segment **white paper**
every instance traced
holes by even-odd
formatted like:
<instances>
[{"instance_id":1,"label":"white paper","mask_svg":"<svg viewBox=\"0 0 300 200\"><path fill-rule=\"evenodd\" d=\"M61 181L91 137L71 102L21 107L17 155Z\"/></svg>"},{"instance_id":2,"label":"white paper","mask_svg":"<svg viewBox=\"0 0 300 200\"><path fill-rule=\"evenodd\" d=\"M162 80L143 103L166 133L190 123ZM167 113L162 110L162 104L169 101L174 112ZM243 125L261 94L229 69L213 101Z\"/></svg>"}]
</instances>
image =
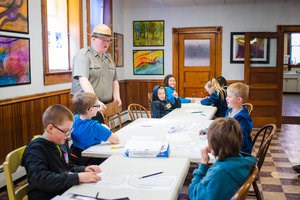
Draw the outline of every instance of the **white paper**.
<instances>
[{"instance_id":1,"label":"white paper","mask_svg":"<svg viewBox=\"0 0 300 200\"><path fill-rule=\"evenodd\" d=\"M176 177L174 176L172 176L158 175L140 179L141 176L139 175L133 175L135 176L131 176L128 182L128 184L134 187L139 187L137 188L144 187L148 188L157 187L164 187L171 188L172 185Z\"/></svg>"}]
</instances>

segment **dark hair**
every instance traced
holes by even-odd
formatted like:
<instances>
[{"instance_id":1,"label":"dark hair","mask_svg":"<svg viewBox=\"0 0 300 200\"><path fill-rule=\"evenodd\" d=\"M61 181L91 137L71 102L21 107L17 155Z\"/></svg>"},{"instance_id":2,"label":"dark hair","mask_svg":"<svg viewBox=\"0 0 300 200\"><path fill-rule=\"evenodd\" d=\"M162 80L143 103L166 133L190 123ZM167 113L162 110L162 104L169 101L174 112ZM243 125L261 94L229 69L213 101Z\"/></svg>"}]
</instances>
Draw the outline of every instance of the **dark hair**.
<instances>
[{"instance_id":1,"label":"dark hair","mask_svg":"<svg viewBox=\"0 0 300 200\"><path fill-rule=\"evenodd\" d=\"M168 74L164 79L164 85L165 87L169 87L169 79L173 77L175 78L174 75L170 74Z\"/></svg>"},{"instance_id":2,"label":"dark hair","mask_svg":"<svg viewBox=\"0 0 300 200\"><path fill-rule=\"evenodd\" d=\"M77 113L82 114L86 114L88 109L94 105L97 100L97 96L93 93L87 92L83 92L75 95L72 100L73 104L74 111Z\"/></svg>"},{"instance_id":3,"label":"dark hair","mask_svg":"<svg viewBox=\"0 0 300 200\"><path fill-rule=\"evenodd\" d=\"M216 78L221 87L227 86L227 82L225 78L222 76L220 76Z\"/></svg>"},{"instance_id":4,"label":"dark hair","mask_svg":"<svg viewBox=\"0 0 300 200\"><path fill-rule=\"evenodd\" d=\"M159 100L158 95L158 90L160 89L164 89L165 91L165 87L162 85L156 85L155 87L154 85L152 96L152 101L154 101Z\"/></svg>"},{"instance_id":5,"label":"dark hair","mask_svg":"<svg viewBox=\"0 0 300 200\"><path fill-rule=\"evenodd\" d=\"M213 151L215 156L217 156L219 161L220 160L222 161L229 157L237 157L241 148L242 142L242 130L240 125L238 121L232 118L218 118L212 122L208 129L208 142L209 146Z\"/></svg>"},{"instance_id":6,"label":"dark hair","mask_svg":"<svg viewBox=\"0 0 300 200\"><path fill-rule=\"evenodd\" d=\"M43 121L43 125L45 129L50 124L60 125L64 123L64 122L68 120L73 122L74 121L74 117L72 112L65 106L60 104L57 104L50 106L44 111L42 119Z\"/></svg>"}]
</instances>

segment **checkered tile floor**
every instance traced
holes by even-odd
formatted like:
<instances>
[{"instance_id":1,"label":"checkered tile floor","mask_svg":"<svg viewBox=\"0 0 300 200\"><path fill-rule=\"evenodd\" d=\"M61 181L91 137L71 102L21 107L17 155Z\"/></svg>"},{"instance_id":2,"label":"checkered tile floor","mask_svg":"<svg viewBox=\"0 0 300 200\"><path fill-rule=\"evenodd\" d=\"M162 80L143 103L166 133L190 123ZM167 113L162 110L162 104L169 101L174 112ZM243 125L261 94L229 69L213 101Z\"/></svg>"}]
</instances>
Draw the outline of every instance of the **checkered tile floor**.
<instances>
[{"instance_id":1,"label":"checkered tile floor","mask_svg":"<svg viewBox=\"0 0 300 200\"><path fill-rule=\"evenodd\" d=\"M280 132L277 132L277 135L273 139L269 148L269 152L266 156L265 161L262 168L260 172L260 190L262 191L264 199L269 200L267 199L274 200L272 199L281 200L289 200L300 199L300 187L299 174L297 174L292 170L292 166L300 163L300 125L291 125L283 124Z\"/></svg>"},{"instance_id":2,"label":"checkered tile floor","mask_svg":"<svg viewBox=\"0 0 300 200\"><path fill-rule=\"evenodd\" d=\"M262 195L265 200L300 200L300 185L299 174L297 174L292 170L292 166L300 163L300 125L291 125L283 124L280 132L277 132L271 143L262 168L260 172L260 182L258 185L261 192L262 190ZM191 175L190 172L181 191L183 193L187 193L189 182L190 184ZM257 199L254 197L249 197L246 199ZM255 147L255 151L256 149L259 147ZM251 187L250 191L253 189Z\"/></svg>"}]
</instances>

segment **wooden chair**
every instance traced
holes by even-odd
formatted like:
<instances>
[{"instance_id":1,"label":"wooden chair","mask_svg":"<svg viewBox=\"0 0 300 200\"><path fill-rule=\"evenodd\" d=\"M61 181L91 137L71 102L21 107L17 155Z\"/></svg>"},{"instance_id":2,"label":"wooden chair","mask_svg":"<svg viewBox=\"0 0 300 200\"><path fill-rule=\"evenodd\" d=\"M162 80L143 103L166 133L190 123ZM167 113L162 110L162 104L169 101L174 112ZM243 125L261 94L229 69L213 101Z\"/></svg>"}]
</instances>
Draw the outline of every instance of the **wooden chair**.
<instances>
[{"instance_id":1,"label":"wooden chair","mask_svg":"<svg viewBox=\"0 0 300 200\"><path fill-rule=\"evenodd\" d=\"M17 189L16 190L13 181L12 176L13 172L14 174L18 168L21 164L22 157L26 146L23 146L11 152L7 155L4 163L3 163L5 178L7 189L8 196L10 200L18 200L22 199L27 196L28 188L28 183L25 184L21 186Z\"/></svg>"},{"instance_id":2,"label":"wooden chair","mask_svg":"<svg viewBox=\"0 0 300 200\"><path fill-rule=\"evenodd\" d=\"M250 175L246 181L235 194L231 199L232 200L245 200L247 196L249 189L251 185L255 180L257 176L259 171L257 166L255 165L252 170Z\"/></svg>"},{"instance_id":3,"label":"wooden chair","mask_svg":"<svg viewBox=\"0 0 300 200\"><path fill-rule=\"evenodd\" d=\"M248 110L249 116L253 110L253 105L250 103L244 103L243 106L244 107Z\"/></svg>"},{"instance_id":4,"label":"wooden chair","mask_svg":"<svg viewBox=\"0 0 300 200\"><path fill-rule=\"evenodd\" d=\"M104 117L104 121L107 126L114 132L119 128L122 128L121 113L120 115L121 110L120 106L119 108L116 102L112 102L107 104L106 103L106 108L107 107L103 113ZM115 123L115 116L117 116L118 122L118 124Z\"/></svg>"},{"instance_id":5,"label":"wooden chair","mask_svg":"<svg viewBox=\"0 0 300 200\"><path fill-rule=\"evenodd\" d=\"M259 172L263 164L268 150L273 137L275 135L277 128L275 124L267 124L259 129L255 136L253 140L255 146L256 142L258 142L259 143L259 147L256 157L258 160L257 167L258 165L258 168ZM252 184L253 185L254 193L256 194L251 194L250 192L250 196L254 196L255 195L258 200L260 200L262 199L261 194L258 187L257 182L258 180L259 182L259 176L257 176L257 177ZM258 139L258 137L262 138L260 142L256 139Z\"/></svg>"},{"instance_id":6,"label":"wooden chair","mask_svg":"<svg viewBox=\"0 0 300 200\"><path fill-rule=\"evenodd\" d=\"M146 108L139 104L133 103L128 106L128 112L131 119L133 121L139 118L151 118L149 113L148 112Z\"/></svg>"}]
</instances>

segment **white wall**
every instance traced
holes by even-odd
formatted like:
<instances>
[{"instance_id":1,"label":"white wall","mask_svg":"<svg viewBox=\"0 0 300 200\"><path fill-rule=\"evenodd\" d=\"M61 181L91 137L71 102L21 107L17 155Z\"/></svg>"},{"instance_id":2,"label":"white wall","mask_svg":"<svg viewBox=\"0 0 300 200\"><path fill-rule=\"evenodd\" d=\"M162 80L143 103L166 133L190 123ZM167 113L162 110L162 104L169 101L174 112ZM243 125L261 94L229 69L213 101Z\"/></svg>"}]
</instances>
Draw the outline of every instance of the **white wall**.
<instances>
[{"instance_id":1,"label":"white wall","mask_svg":"<svg viewBox=\"0 0 300 200\"><path fill-rule=\"evenodd\" d=\"M114 26L112 31L124 34L124 67L117 68L120 81L121 79L161 79L164 77L155 75L151 76L134 76L132 64L132 49L144 49L142 48L133 48L132 35L132 24L134 20L165 20L165 47L151 47L165 50L165 74L172 73L172 27L179 27L204 26L223 26L223 53L222 57L223 69L223 75L229 79L243 79L243 65L230 64L230 32L259 31L276 31L276 25L281 24L300 24L300 11L299 13L300 3L269 4L237 5L225 5L177 8L165 7L151 3L146 2L143 0L113 0L113 10L114 14L113 19ZM0 32L1 35L7 35L25 37L30 37L31 69L31 84L6 87L0 87L0 99L12 98L22 96L70 88L71 83L60 84L45 86L43 80L42 36L41 25L41 0L29 0L29 34L23 34ZM86 17L84 17L84 33L86 34ZM86 8L85 0L83 0L83 9ZM86 38L84 43L86 44Z\"/></svg>"},{"instance_id":2,"label":"white wall","mask_svg":"<svg viewBox=\"0 0 300 200\"><path fill-rule=\"evenodd\" d=\"M29 12L29 34L20 34L14 33L16 34L5 32L0 32L1 35L6 35L23 37L30 38L30 54L31 76L31 84L22 85L5 87L0 87L0 99L10 98L40 93L70 88L71 84L69 83L59 84L47 86L44 85L43 76L43 59L42 44L41 11L41 0L28 0Z\"/></svg>"},{"instance_id":3,"label":"white wall","mask_svg":"<svg viewBox=\"0 0 300 200\"><path fill-rule=\"evenodd\" d=\"M134 76L132 67L133 63L132 58L132 50L141 48L133 48L133 30L132 23L136 20L165 20L165 46L163 47L165 54L165 74L172 73L172 27L190 27L213 26L223 26L222 57L222 73L228 80L244 80L244 74L243 65L237 64L230 64L230 32L263 32L261 31L276 32L276 25L289 25L300 24L300 3L286 3L264 4L221 5L209 6L199 6L179 8L177 7L162 7L161 5L147 2L143 0L131 0L129 1L124 1L124 19L120 23L124 24L124 36L125 40L124 47L125 55L124 59L125 65L125 77L129 79L142 79L146 78L153 79L160 79L164 76Z\"/></svg>"}]
</instances>

